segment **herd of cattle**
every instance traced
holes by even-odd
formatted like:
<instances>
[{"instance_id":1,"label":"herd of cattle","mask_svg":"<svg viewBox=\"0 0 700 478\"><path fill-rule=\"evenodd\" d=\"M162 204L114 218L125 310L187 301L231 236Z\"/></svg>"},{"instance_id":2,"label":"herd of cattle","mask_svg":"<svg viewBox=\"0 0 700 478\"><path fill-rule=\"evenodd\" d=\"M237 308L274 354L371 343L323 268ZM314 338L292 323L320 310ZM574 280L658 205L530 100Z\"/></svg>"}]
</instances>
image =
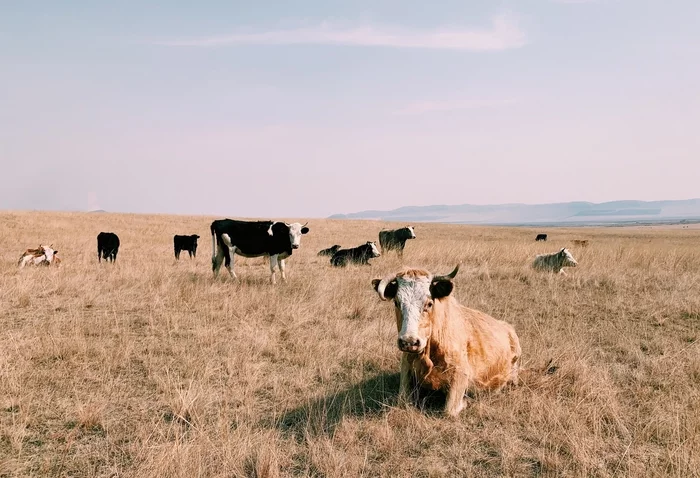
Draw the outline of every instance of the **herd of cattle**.
<instances>
[{"instance_id":1,"label":"herd of cattle","mask_svg":"<svg viewBox=\"0 0 700 478\"><path fill-rule=\"evenodd\" d=\"M446 393L445 414L455 416L464 408L464 396L471 390L499 390L510 384L517 385L521 359L520 341L512 325L481 312L459 304L452 294L454 287L453 280L459 269L459 265L448 275L436 275L422 269L404 268L381 279L372 279L372 285L382 301L393 300L398 334L397 345L401 353L399 403L417 403L419 389L441 390ZM285 280L285 260L300 246L301 236L310 232L306 224L269 221L253 222L225 219L212 222L210 229L212 237L212 267L215 277L223 263L232 277L236 277L234 270L235 254L245 257L270 256L271 282L275 283L276 268ZM368 264L368 260L381 255L375 242L369 241L355 248L343 249L338 244L321 251L317 255L329 257L332 266L344 266L350 263ZM555 253L538 255L532 264L535 269L563 273L563 267L575 267L577 262L565 247ZM383 252L395 249L401 257L407 240L416 238L414 227L408 226L395 230L384 230L379 233L379 242ZM41 246L37 249L28 249L20 258L19 265L58 265L60 260L52 246ZM115 262L120 244L117 234L102 231L97 237L98 259ZM174 252L177 260L183 250L192 257L196 257L198 235L175 235ZM547 241L546 235L541 234L535 239ZM585 247L589 242L581 240L576 244Z\"/></svg>"},{"instance_id":2,"label":"herd of cattle","mask_svg":"<svg viewBox=\"0 0 700 478\"><path fill-rule=\"evenodd\" d=\"M234 258L236 254L245 257L270 256L271 282L276 283L276 271L279 267L283 280L286 280L285 259L292 255L293 250L299 248L302 235L307 234L310 229L305 225L275 221L244 221L224 219L212 222L210 228L212 239L212 269L216 278L222 264L226 267L232 278L237 278L234 269ZM379 241L381 252L373 240L353 248L341 249L341 245L334 245L318 252L318 256L329 256L331 266L342 267L350 264L369 265L369 259L378 257L384 252L395 250L402 259L407 239L416 239L415 230L411 225L395 230L383 230L379 232ZM555 253L537 255L532 265L535 269L556 272L564 274L564 267L575 267L577 262L565 247ZM27 249L21 256L18 264L20 268L30 265L59 265L61 261L52 246L41 245L36 249ZM113 232L100 232L97 237L98 261L116 261L120 243L119 237ZM173 239L175 259L179 260L182 251L187 251L190 257L196 257L199 235L175 235ZM583 247L588 246L588 240L574 240L572 244ZM547 234L538 234L535 241L547 241Z\"/></svg>"}]
</instances>

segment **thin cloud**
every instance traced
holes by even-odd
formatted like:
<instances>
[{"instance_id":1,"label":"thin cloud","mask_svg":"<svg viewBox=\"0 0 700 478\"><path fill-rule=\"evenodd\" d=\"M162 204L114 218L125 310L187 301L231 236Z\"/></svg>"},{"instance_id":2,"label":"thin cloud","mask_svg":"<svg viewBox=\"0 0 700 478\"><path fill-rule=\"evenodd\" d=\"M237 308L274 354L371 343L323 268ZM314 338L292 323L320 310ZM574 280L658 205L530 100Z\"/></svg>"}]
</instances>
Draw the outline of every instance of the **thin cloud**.
<instances>
[{"instance_id":1,"label":"thin cloud","mask_svg":"<svg viewBox=\"0 0 700 478\"><path fill-rule=\"evenodd\" d=\"M598 2L598 0L549 0L554 3L567 4L576 4L593 3Z\"/></svg>"},{"instance_id":2,"label":"thin cloud","mask_svg":"<svg viewBox=\"0 0 700 478\"><path fill-rule=\"evenodd\" d=\"M512 15L499 15L492 18L489 26L470 28L441 28L429 30L410 29L386 26L363 26L348 28L325 23L318 26L293 29L235 33L227 35L184 39L157 41L158 45L178 47L202 47L264 45L339 45L363 47L382 47L436 49L479 51L502 50L521 47L526 44L526 36Z\"/></svg>"},{"instance_id":3,"label":"thin cloud","mask_svg":"<svg viewBox=\"0 0 700 478\"><path fill-rule=\"evenodd\" d=\"M416 115L435 112L443 112L478 109L491 108L510 105L517 102L513 99L498 99L494 100L484 99L485 100L477 99L473 100L436 101L425 101L413 103L401 109L394 111L394 115Z\"/></svg>"}]
</instances>

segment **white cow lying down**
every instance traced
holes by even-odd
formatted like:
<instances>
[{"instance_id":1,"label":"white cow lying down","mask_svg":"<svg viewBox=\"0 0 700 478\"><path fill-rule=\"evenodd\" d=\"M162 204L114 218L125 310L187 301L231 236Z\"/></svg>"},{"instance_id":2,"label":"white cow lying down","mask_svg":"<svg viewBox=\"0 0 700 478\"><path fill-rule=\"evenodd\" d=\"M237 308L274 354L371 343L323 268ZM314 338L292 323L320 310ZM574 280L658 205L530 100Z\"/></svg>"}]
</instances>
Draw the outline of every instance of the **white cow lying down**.
<instances>
[{"instance_id":1,"label":"white cow lying down","mask_svg":"<svg viewBox=\"0 0 700 478\"><path fill-rule=\"evenodd\" d=\"M48 246L41 245L36 249L27 249L21 256L19 260L18 265L21 269L27 265L50 265L52 264L59 265L61 260L55 255L59 252L52 249L52 245Z\"/></svg>"},{"instance_id":2,"label":"white cow lying down","mask_svg":"<svg viewBox=\"0 0 700 478\"><path fill-rule=\"evenodd\" d=\"M544 271L557 272L561 274L565 274L563 267L576 267L578 263L566 248L562 248L559 252L547 254L537 255L533 263L533 268Z\"/></svg>"}]
</instances>

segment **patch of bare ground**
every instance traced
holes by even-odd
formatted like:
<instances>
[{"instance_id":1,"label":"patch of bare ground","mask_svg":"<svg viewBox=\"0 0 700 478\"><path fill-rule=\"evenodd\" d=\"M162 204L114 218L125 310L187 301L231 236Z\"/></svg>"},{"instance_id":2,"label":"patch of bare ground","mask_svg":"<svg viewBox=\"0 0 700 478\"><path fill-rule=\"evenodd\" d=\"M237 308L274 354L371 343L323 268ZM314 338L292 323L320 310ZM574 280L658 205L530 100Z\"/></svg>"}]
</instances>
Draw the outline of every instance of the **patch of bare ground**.
<instances>
[{"instance_id":1,"label":"patch of bare ground","mask_svg":"<svg viewBox=\"0 0 700 478\"><path fill-rule=\"evenodd\" d=\"M260 476L381 476L404 477L492 476L698 476L700 459L700 230L551 229L548 243L534 243L535 230L418 224L416 240L408 241L403 262L446 274L459 261L463 263L454 292L462 303L513 323L521 339L525 365L531 369L520 386L499 394L474 396L457 420L439 415L441 396L426 396L421 409L396 407L399 357L392 308L378 299L369 282L402 266L393 253L373 260L370 267L331 268L316 252L337 242L347 248L376 238L382 223L313 220L300 248L288 261L289 282L275 286L268 284L268 267L262 259L236 259L240 281L211 277L208 226L214 218L105 214L0 212L0 476ZM565 277L533 272L528 265L537 253L555 251L581 237L591 241L587 248L571 248L580 265ZM19 253L40 243L53 243L63 261L62 268L16 269ZM116 231L122 243L116 265L97 263L95 237L101 231ZM173 260L172 235L196 233L203 237L198 259ZM543 373L551 359L554 373Z\"/></svg>"}]
</instances>

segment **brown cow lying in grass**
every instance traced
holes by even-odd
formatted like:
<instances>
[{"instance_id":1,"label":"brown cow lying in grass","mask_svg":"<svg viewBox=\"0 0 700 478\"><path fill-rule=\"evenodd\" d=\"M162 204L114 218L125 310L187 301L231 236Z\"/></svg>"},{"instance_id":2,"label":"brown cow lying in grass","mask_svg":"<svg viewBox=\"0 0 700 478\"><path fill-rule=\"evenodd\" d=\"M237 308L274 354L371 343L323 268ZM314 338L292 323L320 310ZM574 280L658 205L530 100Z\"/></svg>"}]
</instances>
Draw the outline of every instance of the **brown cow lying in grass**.
<instances>
[{"instance_id":1,"label":"brown cow lying in grass","mask_svg":"<svg viewBox=\"0 0 700 478\"><path fill-rule=\"evenodd\" d=\"M55 264L57 267L60 263L60 260L57 256L58 251L52 249L52 246L45 246L41 245L36 249L27 249L21 256L19 260L18 265L21 269L27 265L47 265Z\"/></svg>"},{"instance_id":2,"label":"brown cow lying in grass","mask_svg":"<svg viewBox=\"0 0 700 478\"><path fill-rule=\"evenodd\" d=\"M403 404L417 399L417 385L432 390L444 390L448 393L444 413L455 417L464 407L464 395L469 389L498 390L510 383L516 384L520 366L521 346L513 327L482 312L464 307L451 295L454 286L452 281L459 269L458 265L450 275L436 276L422 269L407 269L371 282L381 299L394 301L398 334L398 347L402 352L399 399Z\"/></svg>"}]
</instances>

